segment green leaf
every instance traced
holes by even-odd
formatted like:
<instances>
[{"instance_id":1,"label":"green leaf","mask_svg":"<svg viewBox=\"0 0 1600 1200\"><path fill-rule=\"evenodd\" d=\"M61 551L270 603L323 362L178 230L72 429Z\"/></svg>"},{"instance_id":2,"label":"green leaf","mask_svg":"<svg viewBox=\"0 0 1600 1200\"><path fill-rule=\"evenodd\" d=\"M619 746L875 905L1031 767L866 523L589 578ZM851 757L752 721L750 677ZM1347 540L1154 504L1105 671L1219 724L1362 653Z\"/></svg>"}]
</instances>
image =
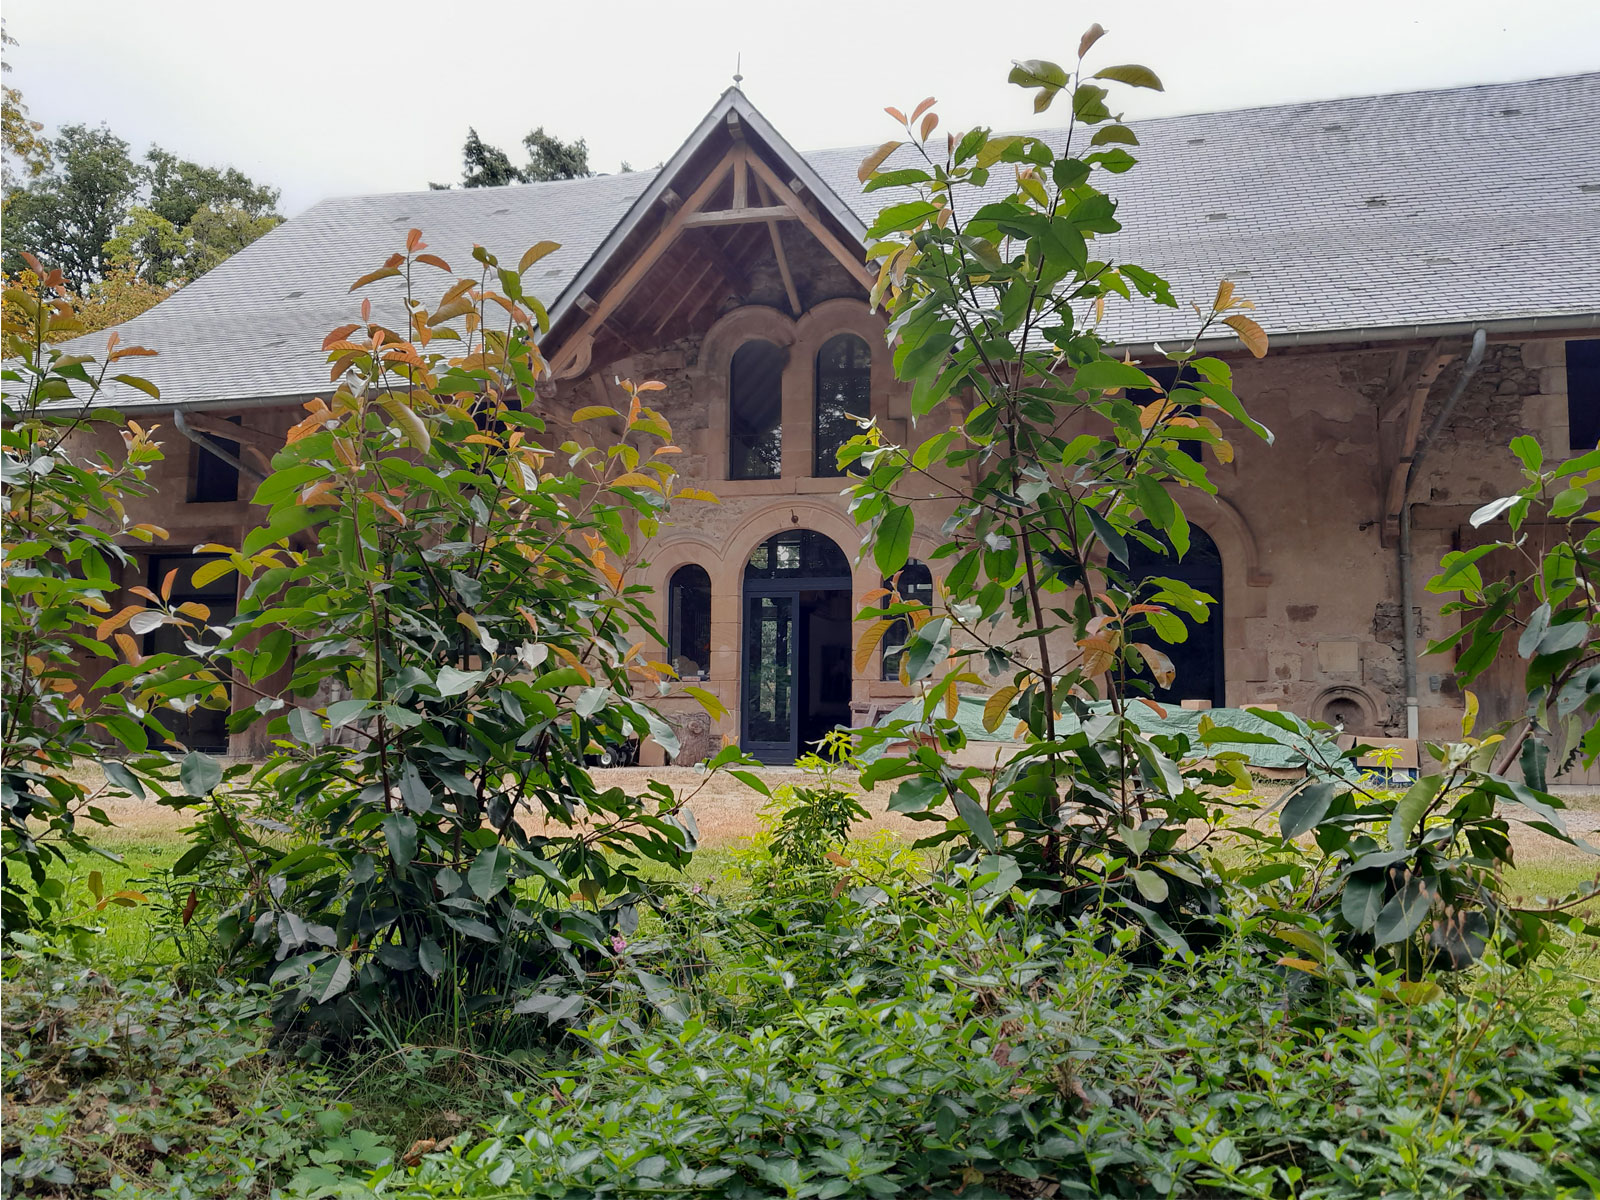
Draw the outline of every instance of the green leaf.
<instances>
[{"instance_id":1,"label":"green leaf","mask_svg":"<svg viewBox=\"0 0 1600 1200\"><path fill-rule=\"evenodd\" d=\"M1010 83L1029 89L1040 89L1034 99L1034 113L1045 111L1069 81L1067 73L1061 66L1047 60L1031 59L1016 61L1008 77Z\"/></svg>"},{"instance_id":2,"label":"green leaf","mask_svg":"<svg viewBox=\"0 0 1600 1200\"><path fill-rule=\"evenodd\" d=\"M441 669L435 682L435 686L441 697L449 697L465 693L488 678L489 671L463 671L448 665Z\"/></svg>"},{"instance_id":3,"label":"green leaf","mask_svg":"<svg viewBox=\"0 0 1600 1200\"><path fill-rule=\"evenodd\" d=\"M418 814L427 813L433 806L433 796L414 763L408 760L401 765L399 777L399 788L403 802L408 810Z\"/></svg>"},{"instance_id":4,"label":"green leaf","mask_svg":"<svg viewBox=\"0 0 1600 1200\"><path fill-rule=\"evenodd\" d=\"M1531 658L1539 648L1539 644L1549 626L1551 615L1551 605L1546 602L1539 605L1530 615L1523 632L1518 641L1518 653L1523 658Z\"/></svg>"},{"instance_id":5,"label":"green leaf","mask_svg":"<svg viewBox=\"0 0 1600 1200\"><path fill-rule=\"evenodd\" d=\"M892 576L904 567L909 557L909 548L915 522L911 508L907 505L894 505L887 510L878 527L874 544L874 561L884 576Z\"/></svg>"},{"instance_id":6,"label":"green leaf","mask_svg":"<svg viewBox=\"0 0 1600 1200\"><path fill-rule=\"evenodd\" d=\"M1092 78L1120 82L1130 86L1159 91L1164 91L1162 83L1152 70L1135 64L1112 65L1097 72Z\"/></svg>"},{"instance_id":7,"label":"green leaf","mask_svg":"<svg viewBox=\"0 0 1600 1200\"><path fill-rule=\"evenodd\" d=\"M203 798L213 792L222 780L223 770L220 761L205 753L194 751L185 755L180 768L180 783L186 795Z\"/></svg>"},{"instance_id":8,"label":"green leaf","mask_svg":"<svg viewBox=\"0 0 1600 1200\"><path fill-rule=\"evenodd\" d=\"M481 850L466 873L468 885L479 898L486 903L506 887L510 860L509 852L497 845Z\"/></svg>"},{"instance_id":9,"label":"green leaf","mask_svg":"<svg viewBox=\"0 0 1600 1200\"><path fill-rule=\"evenodd\" d=\"M1542 792L1546 790L1546 765L1549 754L1549 746L1535 736L1529 736L1523 745L1519 757L1524 783L1535 790Z\"/></svg>"},{"instance_id":10,"label":"green leaf","mask_svg":"<svg viewBox=\"0 0 1600 1200\"><path fill-rule=\"evenodd\" d=\"M141 800L146 799L146 794L140 782L123 763L108 759L100 762L102 771L109 783L127 793L132 797Z\"/></svg>"},{"instance_id":11,"label":"green leaf","mask_svg":"<svg viewBox=\"0 0 1600 1200\"><path fill-rule=\"evenodd\" d=\"M1439 775L1422 776L1414 782L1396 806L1388 831L1388 840L1392 849L1399 850L1409 846L1411 834L1436 796L1443 782L1443 777Z\"/></svg>"},{"instance_id":12,"label":"green leaf","mask_svg":"<svg viewBox=\"0 0 1600 1200\"><path fill-rule=\"evenodd\" d=\"M1077 368L1074 381L1075 386L1083 389L1112 390L1125 388L1146 389L1152 387L1154 381L1139 367L1108 358L1099 358L1091 361Z\"/></svg>"},{"instance_id":13,"label":"green leaf","mask_svg":"<svg viewBox=\"0 0 1600 1200\"><path fill-rule=\"evenodd\" d=\"M407 866L415 859L418 842L418 829L415 821L409 816L398 813L387 815L382 824L384 837L392 858L397 865L403 868Z\"/></svg>"},{"instance_id":14,"label":"green leaf","mask_svg":"<svg viewBox=\"0 0 1600 1200\"><path fill-rule=\"evenodd\" d=\"M1384 903L1383 899L1385 872L1381 869L1372 869L1353 873L1346 879L1341 900L1341 912L1347 922L1357 931L1364 932L1371 930L1376 922Z\"/></svg>"},{"instance_id":15,"label":"green leaf","mask_svg":"<svg viewBox=\"0 0 1600 1200\"><path fill-rule=\"evenodd\" d=\"M1167 899L1170 887L1162 876L1148 869L1129 869L1127 873L1143 897L1153 903L1161 903Z\"/></svg>"},{"instance_id":16,"label":"green leaf","mask_svg":"<svg viewBox=\"0 0 1600 1200\"><path fill-rule=\"evenodd\" d=\"M1417 931L1426 915L1431 903L1431 897L1421 876L1413 874L1406 883L1384 906L1377 918L1373 929L1375 944L1381 946L1405 940Z\"/></svg>"},{"instance_id":17,"label":"green leaf","mask_svg":"<svg viewBox=\"0 0 1600 1200\"><path fill-rule=\"evenodd\" d=\"M1280 818L1280 832L1285 839L1294 838L1316 827L1326 815L1338 791L1338 785L1331 781L1318 781L1307 784L1295 791L1286 802Z\"/></svg>"},{"instance_id":18,"label":"green leaf","mask_svg":"<svg viewBox=\"0 0 1600 1200\"><path fill-rule=\"evenodd\" d=\"M444 953L438 942L431 938L424 938L417 947L418 964L430 978L438 980L444 966Z\"/></svg>"},{"instance_id":19,"label":"green leaf","mask_svg":"<svg viewBox=\"0 0 1600 1200\"><path fill-rule=\"evenodd\" d=\"M954 805L959 816L982 847L991 853L995 852L997 848L996 834L988 813L962 789L958 788L953 790Z\"/></svg>"},{"instance_id":20,"label":"green leaf","mask_svg":"<svg viewBox=\"0 0 1600 1200\"><path fill-rule=\"evenodd\" d=\"M322 719L314 712L307 708L297 707L292 709L287 716L286 721L291 736L302 745L313 748L321 745L325 739L326 730Z\"/></svg>"}]
</instances>

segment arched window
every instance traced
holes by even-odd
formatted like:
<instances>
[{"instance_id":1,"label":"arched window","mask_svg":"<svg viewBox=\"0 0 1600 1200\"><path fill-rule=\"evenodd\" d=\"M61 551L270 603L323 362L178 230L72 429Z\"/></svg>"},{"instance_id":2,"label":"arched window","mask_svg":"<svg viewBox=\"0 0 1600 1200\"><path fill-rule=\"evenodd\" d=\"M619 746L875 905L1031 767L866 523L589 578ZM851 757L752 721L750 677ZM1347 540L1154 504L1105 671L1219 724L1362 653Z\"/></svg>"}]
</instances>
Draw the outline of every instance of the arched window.
<instances>
[{"instance_id":1,"label":"arched window","mask_svg":"<svg viewBox=\"0 0 1600 1200\"><path fill-rule=\"evenodd\" d=\"M681 680L709 677L711 634L711 589L708 572L700 565L690 564L678 568L670 578L668 586L668 659Z\"/></svg>"},{"instance_id":2,"label":"arched window","mask_svg":"<svg viewBox=\"0 0 1600 1200\"><path fill-rule=\"evenodd\" d=\"M885 606L897 602L920 603L931 608L933 597L932 571L926 564L913 560L906 564L895 578L884 581L884 586L891 589L895 594L885 598ZM900 676L900 661L911 630L910 620L905 615L896 619L881 641L882 679L887 681L898 680Z\"/></svg>"},{"instance_id":3,"label":"arched window","mask_svg":"<svg viewBox=\"0 0 1600 1200\"><path fill-rule=\"evenodd\" d=\"M763 340L753 340L743 344L733 355L730 366L729 479L777 478L781 473L782 378L786 355L780 347Z\"/></svg>"},{"instance_id":4,"label":"arched window","mask_svg":"<svg viewBox=\"0 0 1600 1200\"><path fill-rule=\"evenodd\" d=\"M815 376L815 455L814 474L820 478L842 475L837 463L838 450L861 429L856 419L870 416L871 386L871 350L863 339L853 333L841 333L829 339L818 352Z\"/></svg>"}]
</instances>

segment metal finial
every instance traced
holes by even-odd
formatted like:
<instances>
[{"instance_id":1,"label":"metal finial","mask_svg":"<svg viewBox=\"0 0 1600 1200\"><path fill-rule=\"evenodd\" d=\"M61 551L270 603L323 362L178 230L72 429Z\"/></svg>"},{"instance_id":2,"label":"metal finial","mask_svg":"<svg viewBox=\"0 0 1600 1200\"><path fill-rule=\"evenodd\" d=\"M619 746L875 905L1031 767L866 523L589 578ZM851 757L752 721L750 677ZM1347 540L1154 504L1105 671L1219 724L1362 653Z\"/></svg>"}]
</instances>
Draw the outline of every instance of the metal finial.
<instances>
[{"instance_id":1,"label":"metal finial","mask_svg":"<svg viewBox=\"0 0 1600 1200\"><path fill-rule=\"evenodd\" d=\"M736 87L742 83L743 77L741 72L742 64L742 54L736 54L736 71L733 77L733 81Z\"/></svg>"}]
</instances>

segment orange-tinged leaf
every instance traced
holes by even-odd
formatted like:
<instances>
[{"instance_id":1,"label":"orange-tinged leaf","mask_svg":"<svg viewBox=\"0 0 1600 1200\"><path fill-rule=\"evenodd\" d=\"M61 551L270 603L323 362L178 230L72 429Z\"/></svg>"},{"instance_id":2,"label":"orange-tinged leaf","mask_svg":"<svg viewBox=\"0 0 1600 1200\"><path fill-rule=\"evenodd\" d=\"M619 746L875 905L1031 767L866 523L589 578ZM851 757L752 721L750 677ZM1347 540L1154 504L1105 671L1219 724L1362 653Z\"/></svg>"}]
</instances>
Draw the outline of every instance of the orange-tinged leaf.
<instances>
[{"instance_id":1,"label":"orange-tinged leaf","mask_svg":"<svg viewBox=\"0 0 1600 1200\"><path fill-rule=\"evenodd\" d=\"M1255 357L1260 358L1264 357L1268 349L1268 337L1260 325L1250 318L1240 315L1226 317L1224 322L1234 330L1247 350Z\"/></svg>"},{"instance_id":2,"label":"orange-tinged leaf","mask_svg":"<svg viewBox=\"0 0 1600 1200\"><path fill-rule=\"evenodd\" d=\"M1231 281L1224 279L1219 282L1213 305L1213 310L1219 312L1226 311L1231 302L1235 292L1235 286Z\"/></svg>"},{"instance_id":3,"label":"orange-tinged leaf","mask_svg":"<svg viewBox=\"0 0 1600 1200\"><path fill-rule=\"evenodd\" d=\"M936 103L935 97L929 96L919 103L912 112L908 123L915 122L919 117Z\"/></svg>"},{"instance_id":4,"label":"orange-tinged leaf","mask_svg":"<svg viewBox=\"0 0 1600 1200\"><path fill-rule=\"evenodd\" d=\"M406 240L406 248L408 252L415 252L423 247L421 230L417 228L413 228L409 230Z\"/></svg>"},{"instance_id":5,"label":"orange-tinged leaf","mask_svg":"<svg viewBox=\"0 0 1600 1200\"><path fill-rule=\"evenodd\" d=\"M1018 688L1013 685L1006 685L991 695L985 705L983 712L983 724L986 731L993 732L998 728L1008 708L1018 693Z\"/></svg>"},{"instance_id":6,"label":"orange-tinged leaf","mask_svg":"<svg viewBox=\"0 0 1600 1200\"><path fill-rule=\"evenodd\" d=\"M610 482L612 487L642 487L657 491L661 490L659 482L640 472L635 471L623 473Z\"/></svg>"},{"instance_id":7,"label":"orange-tinged leaf","mask_svg":"<svg viewBox=\"0 0 1600 1200\"><path fill-rule=\"evenodd\" d=\"M103 640L127 623L135 614L144 610L142 606L127 606L113 616L107 618L97 626L95 635L97 639Z\"/></svg>"},{"instance_id":8,"label":"orange-tinged leaf","mask_svg":"<svg viewBox=\"0 0 1600 1200\"><path fill-rule=\"evenodd\" d=\"M407 524L406 515L392 503L387 497L376 491L367 491L363 496L385 511L401 524Z\"/></svg>"},{"instance_id":9,"label":"orange-tinged leaf","mask_svg":"<svg viewBox=\"0 0 1600 1200\"><path fill-rule=\"evenodd\" d=\"M417 255L415 262L430 265L449 274L452 270L448 263L436 255L429 253Z\"/></svg>"},{"instance_id":10,"label":"orange-tinged leaf","mask_svg":"<svg viewBox=\"0 0 1600 1200\"><path fill-rule=\"evenodd\" d=\"M201 621L210 620L210 611L209 607L197 601L185 601L177 606L176 611Z\"/></svg>"},{"instance_id":11,"label":"orange-tinged leaf","mask_svg":"<svg viewBox=\"0 0 1600 1200\"><path fill-rule=\"evenodd\" d=\"M1135 698L1152 710L1157 716L1164 720L1168 718L1168 713L1167 709L1148 697L1139 696Z\"/></svg>"},{"instance_id":12,"label":"orange-tinged leaf","mask_svg":"<svg viewBox=\"0 0 1600 1200\"><path fill-rule=\"evenodd\" d=\"M172 588L179 570L173 567L165 576L161 586L161 596L163 601L169 600L171 595Z\"/></svg>"},{"instance_id":13,"label":"orange-tinged leaf","mask_svg":"<svg viewBox=\"0 0 1600 1200\"><path fill-rule=\"evenodd\" d=\"M867 628L859 640L855 653L854 663L857 673L864 670L884 637L898 622L893 618L880 618Z\"/></svg>"},{"instance_id":14,"label":"orange-tinged leaf","mask_svg":"<svg viewBox=\"0 0 1600 1200\"><path fill-rule=\"evenodd\" d=\"M542 240L526 250L520 258L517 271L519 275L525 272L530 267L544 257L560 248L560 243L548 240Z\"/></svg>"},{"instance_id":15,"label":"orange-tinged leaf","mask_svg":"<svg viewBox=\"0 0 1600 1200\"><path fill-rule=\"evenodd\" d=\"M926 141L939 123L939 119L937 113L928 113L923 120L919 133L919 140Z\"/></svg>"},{"instance_id":16,"label":"orange-tinged leaf","mask_svg":"<svg viewBox=\"0 0 1600 1200\"><path fill-rule=\"evenodd\" d=\"M617 410L608 406L596 405L591 405L578 408L572 415L571 420L577 422L606 417L620 417L621 413Z\"/></svg>"},{"instance_id":17,"label":"orange-tinged leaf","mask_svg":"<svg viewBox=\"0 0 1600 1200\"><path fill-rule=\"evenodd\" d=\"M114 638L126 661L136 666L144 661L133 638L127 634L118 632Z\"/></svg>"},{"instance_id":18,"label":"orange-tinged leaf","mask_svg":"<svg viewBox=\"0 0 1600 1200\"><path fill-rule=\"evenodd\" d=\"M858 180L863 183L867 182L889 156L904 143L900 141L891 140L882 144L863 159L858 169Z\"/></svg>"},{"instance_id":19,"label":"orange-tinged leaf","mask_svg":"<svg viewBox=\"0 0 1600 1200\"><path fill-rule=\"evenodd\" d=\"M1105 35L1106 31L1099 23L1093 23L1081 37L1077 56L1082 59L1094 45Z\"/></svg>"},{"instance_id":20,"label":"orange-tinged leaf","mask_svg":"<svg viewBox=\"0 0 1600 1200\"><path fill-rule=\"evenodd\" d=\"M381 279L399 276L401 273L397 267L387 266L362 276L353 283L348 290L352 292ZM369 310L364 313L364 318L369 319Z\"/></svg>"}]
</instances>

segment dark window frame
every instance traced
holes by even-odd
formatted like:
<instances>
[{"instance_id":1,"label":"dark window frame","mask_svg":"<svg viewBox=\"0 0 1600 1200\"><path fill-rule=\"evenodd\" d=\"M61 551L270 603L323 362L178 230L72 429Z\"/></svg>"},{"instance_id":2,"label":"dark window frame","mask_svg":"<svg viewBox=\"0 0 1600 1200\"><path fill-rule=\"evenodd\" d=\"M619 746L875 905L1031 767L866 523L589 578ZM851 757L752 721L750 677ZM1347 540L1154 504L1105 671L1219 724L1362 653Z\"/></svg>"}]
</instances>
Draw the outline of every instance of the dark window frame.
<instances>
[{"instance_id":1,"label":"dark window frame","mask_svg":"<svg viewBox=\"0 0 1600 1200\"><path fill-rule=\"evenodd\" d=\"M685 653L683 641L687 631L693 636L702 636L693 632L697 627L703 631L703 644L688 649L703 650L703 661L700 672L692 678L708 679L711 673L711 583L709 573L702 565L691 563L679 566L672 572L667 584L668 610L668 663L677 671L680 658L689 658L694 661L694 656ZM685 596L703 596L704 612L690 621L684 611ZM689 582L697 572L699 578ZM680 678L691 678L687 673Z\"/></svg>"},{"instance_id":2,"label":"dark window frame","mask_svg":"<svg viewBox=\"0 0 1600 1200\"><path fill-rule=\"evenodd\" d=\"M1576 454L1594 450L1600 442L1600 339L1572 339L1565 343L1569 449Z\"/></svg>"},{"instance_id":3,"label":"dark window frame","mask_svg":"<svg viewBox=\"0 0 1600 1200\"><path fill-rule=\"evenodd\" d=\"M240 473L237 467L223 459L201 444L191 441L189 492L189 503L203 504L236 502L239 498ZM207 434L206 438L238 459L241 454L241 446L239 442ZM224 419L236 425L242 425L242 416L235 415Z\"/></svg>"},{"instance_id":4,"label":"dark window frame","mask_svg":"<svg viewBox=\"0 0 1600 1200\"><path fill-rule=\"evenodd\" d=\"M731 357L729 365L728 424L728 454L727 477L732 480L775 479L782 477L783 376L787 365L787 352L767 339L753 338L741 344ZM770 470L752 470L750 464L764 456L772 459ZM771 445L765 448L761 444L769 441ZM769 413L770 422L763 420Z\"/></svg>"},{"instance_id":5,"label":"dark window frame","mask_svg":"<svg viewBox=\"0 0 1600 1200\"><path fill-rule=\"evenodd\" d=\"M838 478L850 473L837 465L837 451L860 430L852 418L871 418L871 391L872 348L866 340L852 331L844 331L827 338L815 358L813 393L813 476L821 478ZM834 391L827 403L838 410L838 427L830 430L825 419L825 388ZM824 360L831 353L854 360L848 365L825 365Z\"/></svg>"},{"instance_id":6,"label":"dark window frame","mask_svg":"<svg viewBox=\"0 0 1600 1200\"><path fill-rule=\"evenodd\" d=\"M894 578L883 580L883 586L891 590L891 595L884 597L882 607L887 608L894 602L896 592L901 601L922 603L932 609L933 585L931 567L919 560L911 559ZM898 682L900 658L911 631L911 623L907 616L894 618L894 623L885 633L880 643L880 676L883 681ZM915 580L907 581L906 576L910 572L918 576Z\"/></svg>"}]
</instances>

